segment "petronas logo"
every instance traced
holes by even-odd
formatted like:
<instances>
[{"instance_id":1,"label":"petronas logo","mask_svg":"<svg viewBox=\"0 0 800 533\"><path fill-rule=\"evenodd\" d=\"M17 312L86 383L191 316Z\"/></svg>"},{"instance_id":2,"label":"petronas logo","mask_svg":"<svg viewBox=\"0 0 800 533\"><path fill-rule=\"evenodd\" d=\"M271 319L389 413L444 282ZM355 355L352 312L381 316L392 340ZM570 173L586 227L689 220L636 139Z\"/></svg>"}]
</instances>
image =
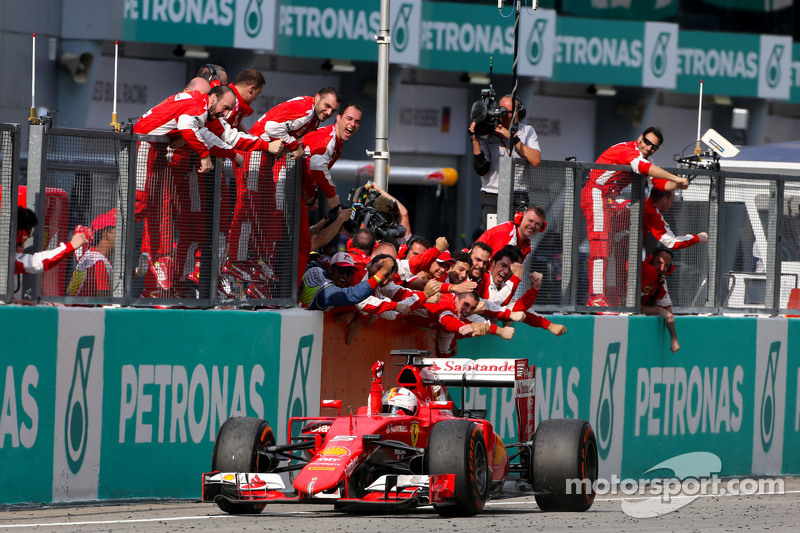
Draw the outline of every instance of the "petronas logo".
<instances>
[{"instance_id":1,"label":"petronas logo","mask_svg":"<svg viewBox=\"0 0 800 533\"><path fill-rule=\"evenodd\" d=\"M651 56L651 71L655 77L662 77L667 70L668 58L667 49L671 35L667 32L662 32L659 35L654 46Z\"/></svg>"},{"instance_id":2,"label":"petronas logo","mask_svg":"<svg viewBox=\"0 0 800 533\"><path fill-rule=\"evenodd\" d=\"M608 345L607 354L604 365L596 416L596 433L599 451L599 455L604 459L607 457L612 443L612 439L614 423L614 407L613 390L619 358L621 342L615 342Z\"/></svg>"},{"instance_id":3,"label":"petronas logo","mask_svg":"<svg viewBox=\"0 0 800 533\"><path fill-rule=\"evenodd\" d=\"M413 8L413 4L402 4L398 11L398 16L392 29L392 33L393 37L392 41L395 49L399 52L405 51L410 41L410 18Z\"/></svg>"},{"instance_id":4,"label":"petronas logo","mask_svg":"<svg viewBox=\"0 0 800 533\"><path fill-rule=\"evenodd\" d=\"M534 22L526 47L526 55L531 65L538 65L544 55L544 35L548 20L544 19L538 19Z\"/></svg>"},{"instance_id":5,"label":"petronas logo","mask_svg":"<svg viewBox=\"0 0 800 533\"><path fill-rule=\"evenodd\" d=\"M244 20L245 32L249 37L253 38L259 35L263 26L263 19L261 7L263 0L250 0L245 13Z\"/></svg>"},{"instance_id":6,"label":"petronas logo","mask_svg":"<svg viewBox=\"0 0 800 533\"><path fill-rule=\"evenodd\" d=\"M64 436L67 462L69 467L73 474L77 474L80 470L85 456L88 437L88 415L87 388L92 357L95 340L95 336L83 336L78 340L72 379L67 401Z\"/></svg>"},{"instance_id":7,"label":"petronas logo","mask_svg":"<svg viewBox=\"0 0 800 533\"><path fill-rule=\"evenodd\" d=\"M776 374L781 343L776 341L771 344L768 357L761 402L761 419L760 430L762 446L764 452L768 452L771 446L776 421L775 404L775 386Z\"/></svg>"},{"instance_id":8,"label":"petronas logo","mask_svg":"<svg viewBox=\"0 0 800 533\"><path fill-rule=\"evenodd\" d=\"M310 368L314 335L307 335L300 338L295 362L287 409L287 420L296 416L307 416L308 411L307 394L306 390L309 370Z\"/></svg>"},{"instance_id":9,"label":"petronas logo","mask_svg":"<svg viewBox=\"0 0 800 533\"><path fill-rule=\"evenodd\" d=\"M780 62L785 49L784 45L776 44L773 49L768 60L766 72L766 81L769 87L774 89L780 84L782 73Z\"/></svg>"}]
</instances>

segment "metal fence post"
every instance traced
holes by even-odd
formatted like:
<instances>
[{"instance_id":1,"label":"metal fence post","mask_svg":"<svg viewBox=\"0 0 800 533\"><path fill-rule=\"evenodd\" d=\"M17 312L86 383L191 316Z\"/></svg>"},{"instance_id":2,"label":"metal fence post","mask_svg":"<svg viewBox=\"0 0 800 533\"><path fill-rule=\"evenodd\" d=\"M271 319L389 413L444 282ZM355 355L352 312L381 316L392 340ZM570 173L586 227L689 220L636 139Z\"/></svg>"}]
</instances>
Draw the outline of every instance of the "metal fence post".
<instances>
[{"instance_id":1,"label":"metal fence post","mask_svg":"<svg viewBox=\"0 0 800 533\"><path fill-rule=\"evenodd\" d=\"M132 191L135 191L135 174L130 172L130 163L131 157L129 140L123 138L125 134L121 134L116 140L118 177L117 188L117 200L116 204L117 212L116 233L117 237L114 244L114 260L116 264L113 270L113 279L112 284L113 290L112 297L121 298L130 294L130 278L129 267L131 255L128 254L128 241L132 241L132 219L129 214L131 204ZM134 181L130 180L134 175Z\"/></svg>"},{"instance_id":2,"label":"metal fence post","mask_svg":"<svg viewBox=\"0 0 800 533\"><path fill-rule=\"evenodd\" d=\"M134 269L138 264L138 260L134 260L136 235L135 227L136 183L138 179L138 172L139 142L131 132L124 141L128 143L127 152L127 159L128 187L125 191L128 209L124 212L125 230L125 252L124 269L123 288L124 304L128 305L132 303L133 299L140 295L133 295L133 275ZM119 168L123 168L121 162ZM142 172L147 172L143 168Z\"/></svg>"},{"instance_id":3,"label":"metal fence post","mask_svg":"<svg viewBox=\"0 0 800 533\"><path fill-rule=\"evenodd\" d=\"M780 260L777 251L778 244L779 227L783 214L783 205L784 181L775 179L770 181L768 219L768 223L766 235L769 244L766 251L766 273L765 306L772 309L776 315L780 305L781 267Z\"/></svg>"},{"instance_id":4,"label":"metal fence post","mask_svg":"<svg viewBox=\"0 0 800 533\"><path fill-rule=\"evenodd\" d=\"M571 306L573 311L577 303L577 295L580 269L578 228L580 223L579 217L580 213L580 200L582 168L580 165L576 168L565 167L565 184L564 191L571 191L564 203L563 228L562 235L563 265L569 265L569 268L562 269L562 285L561 304Z\"/></svg>"},{"instance_id":5,"label":"metal fence post","mask_svg":"<svg viewBox=\"0 0 800 533\"><path fill-rule=\"evenodd\" d=\"M45 124L29 125L29 136L27 182L27 207L35 212L40 222L40 226L44 227L45 201L44 178L46 170L47 133ZM29 300L37 300L41 297L42 289L42 275L23 276L21 298ZM44 233L41 229L34 234L34 251L43 250L45 244Z\"/></svg>"},{"instance_id":6,"label":"metal fence post","mask_svg":"<svg viewBox=\"0 0 800 533\"><path fill-rule=\"evenodd\" d=\"M290 292L292 302L296 304L298 300L298 288L301 280L298 279L299 257L299 246L300 224L309 224L308 218L303 219L301 215L301 202L306 202L302 195L302 165L296 160L285 157L285 163L287 166L287 180L288 182L289 170L288 166L291 164L294 177L294 192L293 221L291 234L292 238L291 278L292 282Z\"/></svg>"},{"instance_id":7,"label":"metal fence post","mask_svg":"<svg viewBox=\"0 0 800 533\"><path fill-rule=\"evenodd\" d=\"M499 224L511 220L513 216L514 166L512 157L502 157L500 160L498 182L497 215L497 223ZM520 161L525 163L525 159Z\"/></svg>"},{"instance_id":8,"label":"metal fence post","mask_svg":"<svg viewBox=\"0 0 800 533\"><path fill-rule=\"evenodd\" d=\"M708 297L707 305L713 306L718 312L722 304L722 263L718 258L720 232L723 227L724 215L725 178L720 174L715 173L710 176L709 197L709 257L712 262L709 266Z\"/></svg>"},{"instance_id":9,"label":"metal fence post","mask_svg":"<svg viewBox=\"0 0 800 533\"><path fill-rule=\"evenodd\" d=\"M643 206L645 190L646 178L633 181L631 187L630 222L628 241L628 261L625 307L634 308L636 313L640 313L641 309L640 301L641 283L640 269L643 246Z\"/></svg>"},{"instance_id":10,"label":"metal fence post","mask_svg":"<svg viewBox=\"0 0 800 533\"><path fill-rule=\"evenodd\" d=\"M220 231L221 197L224 161L218 157L215 161L213 175L206 175L203 181L206 189L207 206L212 206L210 229L206 242L202 245L204 249L201 253L201 259L208 249L208 268L204 273L201 260L201 280L206 279L206 284L200 283L200 299L207 299L210 307L218 304L217 288L219 268ZM206 218L208 222L208 213Z\"/></svg>"}]
</instances>

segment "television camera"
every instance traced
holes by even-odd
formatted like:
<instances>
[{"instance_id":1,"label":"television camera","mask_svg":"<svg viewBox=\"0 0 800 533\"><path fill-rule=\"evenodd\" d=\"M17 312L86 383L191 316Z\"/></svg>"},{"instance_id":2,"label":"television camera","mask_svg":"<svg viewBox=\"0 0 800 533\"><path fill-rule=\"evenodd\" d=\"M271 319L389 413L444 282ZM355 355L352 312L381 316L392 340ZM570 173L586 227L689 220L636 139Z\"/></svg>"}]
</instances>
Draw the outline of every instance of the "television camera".
<instances>
[{"instance_id":1,"label":"television camera","mask_svg":"<svg viewBox=\"0 0 800 533\"><path fill-rule=\"evenodd\" d=\"M350 191L348 202L351 206L351 218L343 226L348 232L353 233L359 229L366 228L372 230L375 234L377 239L394 243L406 233L406 228L398 222L400 217L396 202L381 195L379 191L374 188L371 182ZM335 220L338 208L329 211L328 216L330 220Z\"/></svg>"}]
</instances>

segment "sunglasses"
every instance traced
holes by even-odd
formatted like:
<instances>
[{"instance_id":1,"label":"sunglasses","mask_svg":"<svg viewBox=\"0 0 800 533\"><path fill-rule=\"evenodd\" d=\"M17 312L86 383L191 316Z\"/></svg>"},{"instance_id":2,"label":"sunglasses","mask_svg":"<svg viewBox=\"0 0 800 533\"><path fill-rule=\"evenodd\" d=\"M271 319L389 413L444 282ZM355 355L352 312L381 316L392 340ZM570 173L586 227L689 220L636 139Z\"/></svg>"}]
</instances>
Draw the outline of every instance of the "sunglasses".
<instances>
[{"instance_id":1,"label":"sunglasses","mask_svg":"<svg viewBox=\"0 0 800 533\"><path fill-rule=\"evenodd\" d=\"M651 147L652 147L653 151L657 151L659 149L660 145L654 143L644 136L642 139L645 145Z\"/></svg>"}]
</instances>

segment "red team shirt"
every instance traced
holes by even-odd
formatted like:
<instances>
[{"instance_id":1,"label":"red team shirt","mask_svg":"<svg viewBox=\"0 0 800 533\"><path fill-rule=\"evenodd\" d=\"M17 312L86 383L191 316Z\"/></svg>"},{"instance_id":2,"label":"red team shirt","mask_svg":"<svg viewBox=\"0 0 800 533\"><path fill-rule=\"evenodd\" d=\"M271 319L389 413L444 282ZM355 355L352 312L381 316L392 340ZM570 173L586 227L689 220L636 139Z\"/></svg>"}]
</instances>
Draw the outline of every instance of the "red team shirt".
<instances>
[{"instance_id":1,"label":"red team shirt","mask_svg":"<svg viewBox=\"0 0 800 533\"><path fill-rule=\"evenodd\" d=\"M281 140L289 150L296 150L299 141L304 135L317 129L320 124L314 114L314 96L300 96L282 103L271 109L260 118L248 132L252 135L258 136L266 140Z\"/></svg>"},{"instance_id":2,"label":"red team shirt","mask_svg":"<svg viewBox=\"0 0 800 533\"><path fill-rule=\"evenodd\" d=\"M304 198L309 201L315 198L318 187L322 190L327 199L336 196L336 191L331 176L330 169L339 158L341 154L343 143L336 133L334 124L330 125L323 127L305 135L303 139L305 147L304 169L306 178L303 183L303 190Z\"/></svg>"},{"instance_id":3,"label":"red team shirt","mask_svg":"<svg viewBox=\"0 0 800 533\"><path fill-rule=\"evenodd\" d=\"M134 125L134 133L154 135L165 135L173 138L182 137L190 148L202 158L210 155L233 159L236 153L230 145L208 132L206 125L208 109L208 95L194 91L190 93L182 92L168 98L147 111Z\"/></svg>"},{"instance_id":4,"label":"red team shirt","mask_svg":"<svg viewBox=\"0 0 800 533\"><path fill-rule=\"evenodd\" d=\"M630 141L616 144L604 151L596 160L596 164L617 165L629 165L634 173L647 175L652 163L643 157L638 148L638 141ZM617 197L622 190L631 183L634 174L624 171L602 170L597 169L590 172L589 179L587 186L601 189L604 196ZM656 178L652 180L654 185L662 191L667 180Z\"/></svg>"},{"instance_id":5,"label":"red team shirt","mask_svg":"<svg viewBox=\"0 0 800 533\"><path fill-rule=\"evenodd\" d=\"M497 225L483 233L477 240L488 244L492 249L494 255L504 247L508 245L515 245L519 247L523 255L523 260L531 251L531 242L530 238L519 240L518 227L511 221Z\"/></svg>"},{"instance_id":6,"label":"red team shirt","mask_svg":"<svg viewBox=\"0 0 800 533\"><path fill-rule=\"evenodd\" d=\"M644 221L643 223L645 235L649 232L663 246L673 250L683 249L699 242L699 236L692 234L688 234L680 237L675 235L657 208L654 200L649 196L644 203Z\"/></svg>"}]
</instances>

